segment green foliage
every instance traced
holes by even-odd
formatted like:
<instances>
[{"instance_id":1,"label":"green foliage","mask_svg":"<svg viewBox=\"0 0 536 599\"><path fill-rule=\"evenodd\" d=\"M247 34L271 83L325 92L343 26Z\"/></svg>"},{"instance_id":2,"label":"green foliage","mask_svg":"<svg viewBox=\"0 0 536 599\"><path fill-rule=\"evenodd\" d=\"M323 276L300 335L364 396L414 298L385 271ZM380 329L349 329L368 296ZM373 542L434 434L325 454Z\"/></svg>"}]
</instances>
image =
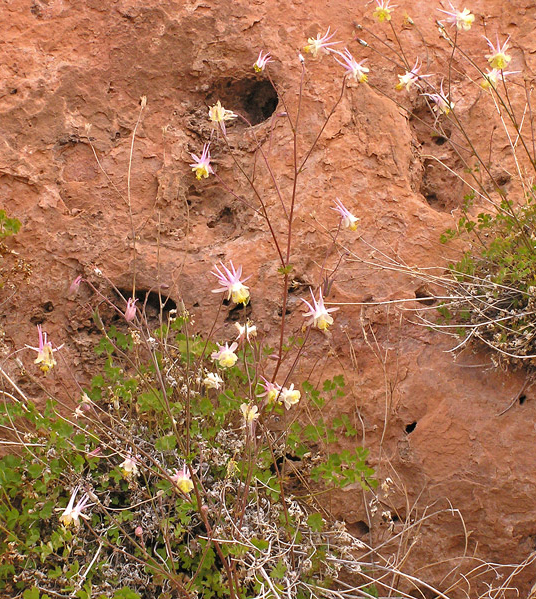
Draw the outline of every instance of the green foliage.
<instances>
[{"instance_id":1,"label":"green foliage","mask_svg":"<svg viewBox=\"0 0 536 599\"><path fill-rule=\"evenodd\" d=\"M0 459L0 483L4 499L0 504L0 555L21 555L20 560L0 561L0 592L43 598L43 590L25 588L24 582L12 582L22 570L44 572L48 581L45 590L74 594L80 598L105 597L99 590L106 580L122 587L112 597L127 599L146 596L147 589L135 581L149 572L155 588L163 578L180 581L182 576L193 577L192 590L205 597L228 598L229 590L217 549L204 535L196 492L178 492L169 477L189 463L203 482L203 493L216 483L230 486L224 500L229 522L216 522L232 537L236 528L235 519L246 504L254 508L263 501L265 514L271 514L279 538L290 541L324 533L330 526L319 513L304 514L300 525L295 516L269 506L286 505L284 486L289 480L282 476L276 455L304 459L304 470L317 485L332 488L358 482L373 487L372 470L366 466L366 449L335 451L340 439L357 437L357 429L348 414L341 414L330 422L323 416L329 406L341 400L346 392L344 378L340 375L324 381L319 389L305 381L301 403L310 415L295 420L277 442L268 444L261 435L255 448L243 427L240 406L249 400L248 380L255 375L252 352L241 354L236 366L225 371L226 388L209 394L192 376L191 366L203 353L201 340L188 340L171 326L164 333L175 335L174 345L178 350L163 388L160 384L165 355L156 350L154 360L133 344L132 337L112 327L95 348L96 353L105 359L102 373L94 377L83 401L90 411L86 416L63 418L51 400L40 413L33 404L0 403L0 425L9 426L13 421L26 430L27 451ZM249 547L242 542L227 542L221 547L222 555L239 560L250 554L256 559L272 549L273 540L266 540L262 526L249 540ZM92 504L80 526L63 526L59 520L76 486L80 486L76 502L89 490ZM290 566L278 550L266 570L274 585L280 586ZM114 578L106 567L116 549L133 574L132 579ZM285 415L283 405L264 406L265 415ZM135 460L137 471L134 475L123 467L127 456ZM316 552L312 574L321 572L325 564ZM87 571L83 586L77 587L81 572ZM173 380L190 381L178 390ZM317 455L314 466L307 456ZM289 347L300 343L291 340ZM141 536L136 532L141 523Z\"/></svg>"},{"instance_id":2,"label":"green foliage","mask_svg":"<svg viewBox=\"0 0 536 599\"><path fill-rule=\"evenodd\" d=\"M458 298L439 306L438 310L442 318L441 322L450 326L464 338L470 330L472 340L483 342L488 347L497 349L503 361L516 363L536 353L536 323L533 316L533 299L536 288L536 245L533 233L536 229L536 203L530 193L525 204L516 207L504 197L495 213L479 213L474 220L466 214L459 219L457 231L448 230L441 240L445 241L463 233L469 236L471 247L458 262L448 266L455 285L453 295Z\"/></svg>"},{"instance_id":3,"label":"green foliage","mask_svg":"<svg viewBox=\"0 0 536 599\"><path fill-rule=\"evenodd\" d=\"M15 218L9 218L4 210L0 210L0 239L17 234L20 230L21 224L19 220Z\"/></svg>"}]
</instances>

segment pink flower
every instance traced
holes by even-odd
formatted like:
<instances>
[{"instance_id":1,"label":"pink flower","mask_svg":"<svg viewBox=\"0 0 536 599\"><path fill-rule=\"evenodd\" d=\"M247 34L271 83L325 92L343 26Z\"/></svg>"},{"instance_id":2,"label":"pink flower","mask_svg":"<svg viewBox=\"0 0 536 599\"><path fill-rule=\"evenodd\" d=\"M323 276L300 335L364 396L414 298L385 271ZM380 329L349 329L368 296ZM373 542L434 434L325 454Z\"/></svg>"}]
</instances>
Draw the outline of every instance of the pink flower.
<instances>
[{"instance_id":1,"label":"pink flower","mask_svg":"<svg viewBox=\"0 0 536 599\"><path fill-rule=\"evenodd\" d=\"M356 217L349 211L346 208L337 197L335 200L336 207L331 209L338 212L341 217L341 222L346 228L350 228L354 232L357 228L357 222L360 220Z\"/></svg>"},{"instance_id":2,"label":"pink flower","mask_svg":"<svg viewBox=\"0 0 536 599\"><path fill-rule=\"evenodd\" d=\"M63 344L57 348L53 348L51 343L47 339L47 332L43 333L41 326L37 324L38 334L38 348L26 345L26 347L38 352L37 357L33 363L38 364L43 373L47 374L57 363L52 353L57 351L63 347Z\"/></svg>"},{"instance_id":3,"label":"pink flower","mask_svg":"<svg viewBox=\"0 0 536 599\"><path fill-rule=\"evenodd\" d=\"M261 377L264 383L260 383L265 391L257 396L260 397L266 397L267 404L273 404L278 400L281 390L281 386L276 383L269 382L268 380L263 377Z\"/></svg>"},{"instance_id":4,"label":"pink flower","mask_svg":"<svg viewBox=\"0 0 536 599\"><path fill-rule=\"evenodd\" d=\"M230 270L221 262L220 262L222 269L220 270L217 265L212 273L212 274L217 277L221 288L212 290L212 293L228 292L227 300L231 299L237 304L241 303L245 305L248 303L250 295L248 287L244 285L240 278L242 274L242 267L240 266L236 270L232 262L230 260Z\"/></svg>"},{"instance_id":5,"label":"pink flower","mask_svg":"<svg viewBox=\"0 0 536 599\"><path fill-rule=\"evenodd\" d=\"M447 98L443 89L443 83L442 81L439 94L435 93L433 94L425 93L424 95L429 97L434 102L435 106L433 107L434 111L447 115L454 109L455 104Z\"/></svg>"},{"instance_id":6,"label":"pink flower","mask_svg":"<svg viewBox=\"0 0 536 599\"><path fill-rule=\"evenodd\" d=\"M452 4L449 2L452 12L439 9L438 10L448 15L448 17L446 20L456 26L458 30L468 31L471 27L473 22L474 22L475 16L471 13L469 9L465 8L461 11L457 11Z\"/></svg>"},{"instance_id":7,"label":"pink flower","mask_svg":"<svg viewBox=\"0 0 536 599\"><path fill-rule=\"evenodd\" d=\"M260 72L263 71L268 63L273 62L269 53L267 52L263 57L263 53L261 49L258 57L256 62L254 63L253 67L256 72Z\"/></svg>"},{"instance_id":8,"label":"pink flower","mask_svg":"<svg viewBox=\"0 0 536 599\"><path fill-rule=\"evenodd\" d=\"M327 330L329 326L333 323L333 319L330 313L339 309L335 308L326 309L325 307L321 289L319 289L319 298L316 300L311 289L312 305L304 299L301 300L309 307L309 312L303 315L306 317L311 317L309 321L306 324L317 328L321 330Z\"/></svg>"},{"instance_id":9,"label":"pink flower","mask_svg":"<svg viewBox=\"0 0 536 599\"><path fill-rule=\"evenodd\" d=\"M69 296L75 296L78 292L81 283L83 279L81 274L74 279L69 288L68 292Z\"/></svg>"},{"instance_id":10,"label":"pink flower","mask_svg":"<svg viewBox=\"0 0 536 599\"><path fill-rule=\"evenodd\" d=\"M184 464L181 470L175 470L175 473L171 477L171 479L175 484L180 491L187 495L193 490L194 486L192 481L191 476L186 464Z\"/></svg>"},{"instance_id":11,"label":"pink flower","mask_svg":"<svg viewBox=\"0 0 536 599\"><path fill-rule=\"evenodd\" d=\"M511 60L511 56L506 54L506 51L508 47L510 36L509 36L501 47L497 34L497 47L495 48L493 44L489 39L485 37L486 40L492 52L491 54L485 55L492 69L497 69L502 70L507 67Z\"/></svg>"},{"instance_id":12,"label":"pink flower","mask_svg":"<svg viewBox=\"0 0 536 599\"><path fill-rule=\"evenodd\" d=\"M125 311L124 316L127 322L131 321L135 318L136 314L136 305L135 305L138 300L137 299L129 298L127 302L127 306Z\"/></svg>"},{"instance_id":13,"label":"pink flower","mask_svg":"<svg viewBox=\"0 0 536 599\"><path fill-rule=\"evenodd\" d=\"M222 368L229 368L234 366L238 359L238 356L233 352L237 349L238 345L236 342L233 342L229 348L227 342L224 346L218 345L218 351L212 352L211 357L212 360L217 361Z\"/></svg>"},{"instance_id":14,"label":"pink flower","mask_svg":"<svg viewBox=\"0 0 536 599\"><path fill-rule=\"evenodd\" d=\"M330 42L330 41L336 33L334 31L330 36L330 26L326 33L323 37L318 33L316 38L308 38L308 44L303 48L305 52L309 52L313 57L317 56L321 49L324 53L329 53L334 50L330 47L342 42Z\"/></svg>"},{"instance_id":15,"label":"pink flower","mask_svg":"<svg viewBox=\"0 0 536 599\"><path fill-rule=\"evenodd\" d=\"M196 178L199 180L202 178L208 178L209 174L213 174L213 170L210 164L211 157L209 151L210 143L205 143L203 149L202 154L200 158L195 154L190 154L195 162L189 165L196 174Z\"/></svg>"},{"instance_id":16,"label":"pink flower","mask_svg":"<svg viewBox=\"0 0 536 599\"><path fill-rule=\"evenodd\" d=\"M398 75L399 83L395 86L396 90L400 91L405 87L407 91L410 91L410 88L417 83L420 78L431 76L429 75L420 75L418 74L422 64L419 64L420 61L418 57L414 66L410 71L406 71L404 75Z\"/></svg>"},{"instance_id":17,"label":"pink flower","mask_svg":"<svg viewBox=\"0 0 536 599\"><path fill-rule=\"evenodd\" d=\"M369 69L363 66L362 66L366 59L363 60L358 63L345 47L344 52L334 52L343 59L341 62L335 55L334 57L337 62L346 69L346 75L360 83L368 81L368 75Z\"/></svg>"}]
</instances>

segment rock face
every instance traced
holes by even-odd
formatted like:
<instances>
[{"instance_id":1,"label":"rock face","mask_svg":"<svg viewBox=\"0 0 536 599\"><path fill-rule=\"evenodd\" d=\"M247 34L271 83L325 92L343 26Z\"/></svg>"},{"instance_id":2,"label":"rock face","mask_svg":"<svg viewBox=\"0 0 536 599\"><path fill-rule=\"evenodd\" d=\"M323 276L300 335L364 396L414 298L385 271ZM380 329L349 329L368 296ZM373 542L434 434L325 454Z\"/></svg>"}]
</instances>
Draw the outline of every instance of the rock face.
<instances>
[{"instance_id":1,"label":"rock face","mask_svg":"<svg viewBox=\"0 0 536 599\"><path fill-rule=\"evenodd\" d=\"M358 59L368 58L369 83L348 87L299 178L292 251L294 285L289 304L289 334L300 330L303 321L299 298L320 281L322 263L332 270L344 252L328 301L344 303L329 334L313 331L312 342L294 376L318 381L343 372L349 392L332 413L346 413L361 430L379 479L394 481L372 510L358 489L348 488L331 497L331 509L355 532L409 554L405 568L451 594L477 596L487 582L500 586L493 570L479 563L519 564L536 550L535 405L523 372L505 373L494 367L489 355L463 351L456 360L447 351L458 342L420 326L415 302L392 303L426 297L433 289L398 265L441 270L461 253L458 245L440 245L439 236L458 218L466 187L436 159L461 172L468 154L456 155L444 139L430 136L432 118L416 95L392 92L401 70L355 40L356 34L373 44L373 36L354 27L360 22L393 47L398 43L389 25L372 21L372 6L343 0L321 2L253 0L116 1L12 0L4 6L2 41L0 180L2 207L24 224L10 246L32 265L32 280L5 306L2 320L6 355L28 343L35 345L35 324L42 324L56 344L65 343L62 361L46 386L65 400L65 388L74 390L72 375L85 382L96 371L92 348L99 335L90 317L99 299L86 287L74 301L65 294L70 283L79 273L107 293L111 287L93 271L97 266L116 287L130 296L134 270L138 291L154 293L160 289L174 301L183 300L201 333L210 330L219 301L210 269L219 259L242 264L252 291L251 317L270 341L276 340L281 298L279 262L258 202L221 137L212 141L213 166L232 194L213 177L197 182L188 164L211 134L206 108L218 101L247 118L253 129L238 121L229 124L228 144L250 177L256 155L255 184L266 204L278 239L285 241L285 215L257 148L259 142L270 161L288 207L292 180L292 138L284 112L295 116L302 69L297 55L308 37L331 28ZM316 60L306 57L298 151L304 157L340 94L343 70L328 56ZM439 3L412 1L398 7L392 18L412 65L417 55L433 73L447 76L448 46L440 41L435 23ZM470 10L485 16L488 36L512 34L512 69L532 74L534 6L528 2L499 3L478 1ZM456 58L451 83L457 111L481 150L489 152L492 107L482 91L463 76L469 66ZM332 247L338 217L329 209L337 196L361 219L357 235L344 228L336 239L347 251ZM500 131L493 140L493 167L507 190L516 188ZM459 36L462 46L484 66L481 18L472 30ZM510 567L498 572L507 585L527 594L536 574L531 563L509 584ZM251 70L260 48L272 52L270 69L280 100L266 77ZM233 315L220 313L214 335L230 340ZM448 590L455 573L472 571L470 587ZM6 367L33 398L41 391L23 379L8 360ZM401 25L406 10L418 27ZM102 305L103 317L110 324L115 316ZM402 107L412 108L419 118L408 118ZM140 96L147 96L147 106L141 111ZM445 124L446 134L462 139ZM522 108L523 93L513 99ZM499 415L521 393L519 401Z\"/></svg>"}]
</instances>

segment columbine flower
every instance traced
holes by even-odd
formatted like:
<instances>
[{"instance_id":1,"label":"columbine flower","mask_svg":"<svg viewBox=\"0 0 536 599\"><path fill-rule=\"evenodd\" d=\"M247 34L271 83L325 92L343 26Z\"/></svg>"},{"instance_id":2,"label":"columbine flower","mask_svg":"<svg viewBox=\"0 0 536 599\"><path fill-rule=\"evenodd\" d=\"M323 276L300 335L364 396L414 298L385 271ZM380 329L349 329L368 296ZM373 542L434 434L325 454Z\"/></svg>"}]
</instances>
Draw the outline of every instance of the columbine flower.
<instances>
[{"instance_id":1,"label":"columbine flower","mask_svg":"<svg viewBox=\"0 0 536 599\"><path fill-rule=\"evenodd\" d=\"M308 38L308 44L303 48L305 52L311 53L312 56L316 58L320 50L327 54L332 51L331 47L341 42L330 42L330 41L336 33L334 31L330 36L330 26L326 33L323 37L318 33L316 38Z\"/></svg>"},{"instance_id":2,"label":"columbine flower","mask_svg":"<svg viewBox=\"0 0 536 599\"><path fill-rule=\"evenodd\" d=\"M127 322L131 321L135 318L136 314L136 305L135 305L138 300L137 299L129 298L127 302L127 306L125 311L124 316Z\"/></svg>"},{"instance_id":3,"label":"columbine flower","mask_svg":"<svg viewBox=\"0 0 536 599\"><path fill-rule=\"evenodd\" d=\"M222 382L223 384L223 379L216 373L208 373L204 379L203 378L203 383L208 390L212 388L217 390L220 389Z\"/></svg>"},{"instance_id":4,"label":"columbine flower","mask_svg":"<svg viewBox=\"0 0 536 599\"><path fill-rule=\"evenodd\" d=\"M480 85L483 89L488 90L495 88L500 80L512 74L518 73L520 71L508 71L500 70L495 68L483 74L483 79Z\"/></svg>"},{"instance_id":5,"label":"columbine flower","mask_svg":"<svg viewBox=\"0 0 536 599\"><path fill-rule=\"evenodd\" d=\"M377 19L380 22L387 21L391 21L391 13L396 6L389 5L390 0L377 0L377 5L373 13L373 17Z\"/></svg>"},{"instance_id":6,"label":"columbine flower","mask_svg":"<svg viewBox=\"0 0 536 599\"><path fill-rule=\"evenodd\" d=\"M72 523L77 529L80 525L80 521L79 518L81 517L87 520L90 518L81 512L84 510L94 504L88 504L89 496L86 492L75 506L74 504L77 494L81 486L77 486L74 490L71 496L68 504L63 513L59 518L59 520L65 527L69 527Z\"/></svg>"},{"instance_id":7,"label":"columbine flower","mask_svg":"<svg viewBox=\"0 0 536 599\"><path fill-rule=\"evenodd\" d=\"M287 410L293 405L297 404L301 398L301 394L299 390L294 390L294 384L291 384L289 388L283 387L280 394L280 400L285 406Z\"/></svg>"},{"instance_id":8,"label":"columbine flower","mask_svg":"<svg viewBox=\"0 0 536 599\"><path fill-rule=\"evenodd\" d=\"M281 387L276 383L269 382L268 380L263 377L261 377L265 383L260 383L265 391L257 396L260 397L266 397L267 404L272 404L276 402L280 395L281 391Z\"/></svg>"},{"instance_id":9,"label":"columbine flower","mask_svg":"<svg viewBox=\"0 0 536 599\"><path fill-rule=\"evenodd\" d=\"M341 222L343 226L350 229L354 232L357 228L357 222L360 220L356 217L349 211L346 208L337 197L335 200L336 207L331 209L338 212L341 217Z\"/></svg>"},{"instance_id":10,"label":"columbine flower","mask_svg":"<svg viewBox=\"0 0 536 599\"><path fill-rule=\"evenodd\" d=\"M415 85L420 78L424 77L428 77L430 75L425 75L421 76L418 73L422 65L419 65L419 58L417 58L416 63L410 71L406 71L404 75L398 75L399 83L395 86L396 90L400 91L405 88L408 91L410 91L411 86Z\"/></svg>"},{"instance_id":11,"label":"columbine flower","mask_svg":"<svg viewBox=\"0 0 536 599\"><path fill-rule=\"evenodd\" d=\"M471 13L469 9L465 8L461 11L457 11L452 4L449 2L452 12L439 9L438 10L449 16L446 20L456 26L458 30L468 31L471 27L476 17Z\"/></svg>"},{"instance_id":12,"label":"columbine flower","mask_svg":"<svg viewBox=\"0 0 536 599\"><path fill-rule=\"evenodd\" d=\"M263 53L261 49L258 57L256 62L253 65L253 67L256 72L260 72L263 71L268 63L273 62L269 53L267 52L263 57Z\"/></svg>"},{"instance_id":13,"label":"columbine flower","mask_svg":"<svg viewBox=\"0 0 536 599\"><path fill-rule=\"evenodd\" d=\"M485 38L493 53L486 55L486 57L490 65L493 69L497 69L501 70L505 68L509 64L511 60L511 56L506 54L510 37L510 35L501 47L497 35L497 47L495 48L492 43L488 38Z\"/></svg>"},{"instance_id":14,"label":"columbine flower","mask_svg":"<svg viewBox=\"0 0 536 599\"><path fill-rule=\"evenodd\" d=\"M325 309L324 302L322 295L322 290L319 288L319 298L316 300L311 289L312 305L304 299L301 300L309 307L309 312L303 315L306 317L311 317L309 321L306 324L317 328L321 330L326 330L333 322L333 318L329 313L338 310L338 308Z\"/></svg>"},{"instance_id":15,"label":"columbine flower","mask_svg":"<svg viewBox=\"0 0 536 599\"><path fill-rule=\"evenodd\" d=\"M435 112L439 112L442 114L448 115L450 111L454 109L455 104L451 101L447 100L446 96L443 89L443 83L441 83L440 94L435 93L433 94L426 93L425 95L429 97L435 104L433 108Z\"/></svg>"},{"instance_id":16,"label":"columbine flower","mask_svg":"<svg viewBox=\"0 0 536 599\"><path fill-rule=\"evenodd\" d=\"M45 375L57 364L56 360L54 358L53 353L64 347L62 346L53 349L52 344L47 339L47 332L43 333L41 326L37 324L38 334L38 348L26 345L26 347L38 352L37 357L33 363L41 365L39 367Z\"/></svg>"},{"instance_id":17,"label":"columbine flower","mask_svg":"<svg viewBox=\"0 0 536 599\"><path fill-rule=\"evenodd\" d=\"M218 99L218 102L209 109L209 118L217 127L218 123L221 128L224 135L226 135L225 121L230 120L237 118L238 115L233 112L222 107L221 103Z\"/></svg>"},{"instance_id":18,"label":"columbine flower","mask_svg":"<svg viewBox=\"0 0 536 599\"><path fill-rule=\"evenodd\" d=\"M235 325L238 331L238 336L237 334L236 340L241 343L246 339L248 343L251 341L250 337L256 337L257 333L257 328L254 324L253 326L249 320L248 320L245 325L242 325L236 321Z\"/></svg>"},{"instance_id":19,"label":"columbine flower","mask_svg":"<svg viewBox=\"0 0 536 599\"><path fill-rule=\"evenodd\" d=\"M238 346L237 342L233 342L229 348L227 342L224 347L218 344L218 351L212 352L211 356L212 360L217 361L222 368L229 368L234 366L238 358L234 351Z\"/></svg>"},{"instance_id":20,"label":"columbine flower","mask_svg":"<svg viewBox=\"0 0 536 599\"><path fill-rule=\"evenodd\" d=\"M366 59L363 60L358 63L353 57L346 47L343 52L336 52L337 55L341 57L343 61L339 60L335 55L334 57L337 62L346 69L346 75L360 83L367 81L368 77L366 73L370 70L362 65Z\"/></svg>"},{"instance_id":21,"label":"columbine flower","mask_svg":"<svg viewBox=\"0 0 536 599\"><path fill-rule=\"evenodd\" d=\"M221 262L222 271L215 265L215 271L217 272L212 271L212 274L217 277L222 288L214 290L212 290L212 293L228 292L228 300L232 298L233 302L237 303L247 304L249 300L250 295L247 285L246 287L240 279L242 272L242 267L240 266L236 270L231 260L229 269ZM243 280L246 281L249 277Z\"/></svg>"},{"instance_id":22,"label":"columbine flower","mask_svg":"<svg viewBox=\"0 0 536 599\"><path fill-rule=\"evenodd\" d=\"M186 464L184 464L182 470L175 470L175 474L171 476L171 479L175 484L179 490L185 494L189 494L193 490L194 486L192 481L191 476Z\"/></svg>"},{"instance_id":23,"label":"columbine flower","mask_svg":"<svg viewBox=\"0 0 536 599\"><path fill-rule=\"evenodd\" d=\"M209 174L213 174L213 170L210 164L211 157L210 155L209 148L210 144L204 144L202 154L200 158L195 154L191 153L192 157L195 162L189 165L196 174L196 178L199 180L202 178L208 178Z\"/></svg>"},{"instance_id":24,"label":"columbine flower","mask_svg":"<svg viewBox=\"0 0 536 599\"><path fill-rule=\"evenodd\" d=\"M122 473L126 478L130 478L134 477L138 475L139 471L136 460L131 457L127 457L120 465L119 468L121 469Z\"/></svg>"},{"instance_id":25,"label":"columbine flower","mask_svg":"<svg viewBox=\"0 0 536 599\"><path fill-rule=\"evenodd\" d=\"M246 428L249 428L250 432L253 432L255 422L259 417L258 407L255 405L252 406L246 403L241 404L240 409L243 415Z\"/></svg>"},{"instance_id":26,"label":"columbine flower","mask_svg":"<svg viewBox=\"0 0 536 599\"><path fill-rule=\"evenodd\" d=\"M68 292L69 296L73 296L74 297L78 292L80 285L82 281L82 275L79 275L74 279L69 288Z\"/></svg>"}]
</instances>

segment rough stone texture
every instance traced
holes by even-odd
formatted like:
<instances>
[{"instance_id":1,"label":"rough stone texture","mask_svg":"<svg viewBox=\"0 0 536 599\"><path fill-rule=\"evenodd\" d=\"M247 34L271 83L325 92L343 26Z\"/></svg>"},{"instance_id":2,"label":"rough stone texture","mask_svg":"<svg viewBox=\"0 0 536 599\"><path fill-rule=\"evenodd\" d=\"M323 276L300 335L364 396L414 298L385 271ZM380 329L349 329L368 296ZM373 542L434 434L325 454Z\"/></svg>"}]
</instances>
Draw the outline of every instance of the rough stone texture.
<instances>
[{"instance_id":1,"label":"rough stone texture","mask_svg":"<svg viewBox=\"0 0 536 599\"><path fill-rule=\"evenodd\" d=\"M267 0L115 1L12 0L3 2L0 79L0 188L2 205L24 225L11 246L33 265L33 277L2 315L7 354L35 341L35 324L42 323L55 343L66 343L57 372L47 380L47 388L68 402L65 389L74 389L71 373L84 382L95 372L92 346L99 336L90 316L99 300L86 287L74 302L64 292L73 278L81 273L105 292L110 288L93 271L95 265L126 294L132 283L132 232L127 199L127 177L132 136L139 114L139 98L145 94L149 101L139 124L132 159L131 198L138 290L163 290L192 310L199 332L208 331L218 307L210 267L220 259L242 263L253 293L251 316L270 340L278 317L280 276L265 222L253 210L224 191L213 178L197 183L188 168L189 152L198 152L210 133L206 107L220 98L224 106L244 113L257 124L253 131L238 123L229 127L229 142L250 169L257 137L270 153L283 193L289 195L292 155L289 130L282 117L262 121L271 108L268 88L250 69L260 48L270 50L275 61L270 72L293 113L301 71L296 53L306 38L331 26L356 56L369 58L371 86L349 87L300 179L292 259L297 287L290 297L290 332L299 330L302 320L298 297L307 297L307 285L318 283L319 268L329 249L328 265L337 263L325 229L336 230L336 216L328 209L336 195L360 216L360 237L345 231L339 237L353 254L337 273L329 301L373 303L428 295L420 279L365 263L384 260L379 251L411 266L443 266L460 253L458 245L440 246L439 235L454 222L466 188L428 156L432 154L458 170L463 162L378 90L391 92L397 76L391 64L355 42L354 22L362 22L395 43L391 30L370 20L371 6L346 0L271 2ZM416 541L406 567L446 590L452 577L441 578L456 567L465 572L479 563L468 556L504 564L521 563L536 547L535 405L532 388L525 389L526 402L497 417L524 385L524 373L507 374L494 368L489 355L463 352L456 362L448 352L453 342L417 325L413 312L388 304L342 307L328 336L313 331L313 342L295 377L306 377L314 366L313 382L343 372L352 391L332 413L346 413L359 422L380 480L391 477L395 486L381 506L397 516L394 533L402 529L402 522L451 507L461 511L464 527L456 513L435 515L403 536L406 548ZM513 35L513 70L522 69L530 80L534 60L533 3L485 1L470 7L485 18L490 37L497 31ZM302 108L301 148L312 142L340 91L341 71L331 60L311 61L308 57ZM488 153L490 108L482 92L456 72L452 84L458 113L474 133L478 148ZM361 535L370 527L376 543L392 534L377 514L368 513L360 490L349 488L331 497L331 509ZM446 63L449 55L434 26L438 3L414 1L397 8L398 25L405 9L413 17L428 44L429 56ZM217 172L251 207L258 205L220 139L212 149ZM264 168L255 174L279 235L285 230L279 204ZM400 33L409 54L424 57L420 34L409 27ZM463 46L476 56L487 52L477 27L463 36ZM516 189L506 157L491 165L507 191ZM532 565L513 584L526 596L536 576ZM232 315L221 314L215 337L230 339ZM396 99L430 122L418 99L401 94ZM500 156L507 143L498 131L493 141L493 156ZM40 398L38 387L18 376L17 380L33 397ZM95 154L87 141L85 126L88 122ZM107 323L115 317L101 305ZM456 68L469 72L465 63L455 61ZM24 363L31 364L30 354L21 353ZM4 365L17 378L12 361Z\"/></svg>"}]
</instances>

